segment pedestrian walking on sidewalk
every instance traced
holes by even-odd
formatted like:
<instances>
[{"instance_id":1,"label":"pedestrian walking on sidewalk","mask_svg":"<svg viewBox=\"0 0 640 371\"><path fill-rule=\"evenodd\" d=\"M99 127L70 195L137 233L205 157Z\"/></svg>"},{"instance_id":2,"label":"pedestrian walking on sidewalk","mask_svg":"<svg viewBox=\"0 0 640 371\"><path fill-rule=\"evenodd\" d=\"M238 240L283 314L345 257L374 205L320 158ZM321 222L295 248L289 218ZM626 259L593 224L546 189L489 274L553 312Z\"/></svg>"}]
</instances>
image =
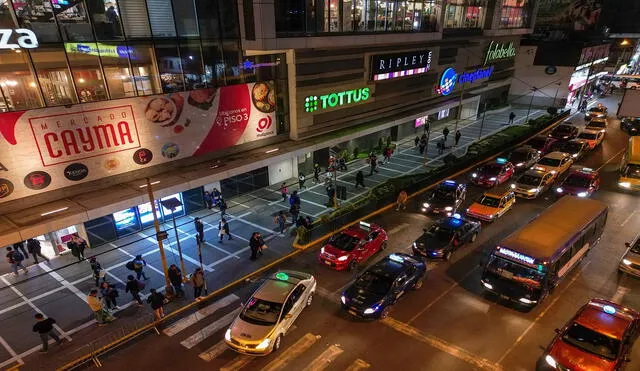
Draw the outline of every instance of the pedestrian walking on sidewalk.
<instances>
[{"instance_id":1,"label":"pedestrian walking on sidewalk","mask_svg":"<svg viewBox=\"0 0 640 371\"><path fill-rule=\"evenodd\" d=\"M250 260L255 260L257 259L257 255L260 247L260 242L258 236L258 232L253 232L251 236L249 241L251 253Z\"/></svg>"},{"instance_id":2,"label":"pedestrian walking on sidewalk","mask_svg":"<svg viewBox=\"0 0 640 371\"><path fill-rule=\"evenodd\" d=\"M23 266L22 261L24 260L24 256L20 251L16 250L11 247L7 247L6 250L7 250L6 259L9 264L10 264L14 275L18 277L18 268L20 268L26 273L28 272L27 268Z\"/></svg>"},{"instance_id":3,"label":"pedestrian walking on sidewalk","mask_svg":"<svg viewBox=\"0 0 640 371\"><path fill-rule=\"evenodd\" d=\"M338 165L337 167L339 171L348 171L347 164L346 166L346 161L345 157L341 155L338 159Z\"/></svg>"},{"instance_id":4,"label":"pedestrian walking on sidewalk","mask_svg":"<svg viewBox=\"0 0 640 371\"><path fill-rule=\"evenodd\" d=\"M364 184L364 175L362 171L360 170L359 170L356 175L355 180L355 188L357 191L358 187L359 186L363 186L361 187L366 188Z\"/></svg>"},{"instance_id":5,"label":"pedestrian walking on sidewalk","mask_svg":"<svg viewBox=\"0 0 640 371\"><path fill-rule=\"evenodd\" d=\"M42 344L41 353L46 353L48 350L48 343L49 337L53 338L57 344L61 344L63 342L58 335L53 331L54 329L53 325L57 322L52 318L45 318L43 314L39 313L35 314L36 322L33 326L32 331L38 333L40 337Z\"/></svg>"},{"instance_id":6,"label":"pedestrian walking on sidewalk","mask_svg":"<svg viewBox=\"0 0 640 371\"><path fill-rule=\"evenodd\" d=\"M180 298L184 296L184 291L182 287L182 283L183 279L182 274L179 268L175 264L171 264L168 270L170 280L171 284L174 289L176 297Z\"/></svg>"},{"instance_id":7,"label":"pedestrian walking on sidewalk","mask_svg":"<svg viewBox=\"0 0 640 371\"><path fill-rule=\"evenodd\" d=\"M396 202L397 206L396 207L396 211L405 210L406 208L406 204L408 200L408 194L405 192L407 191L402 190L399 194Z\"/></svg>"},{"instance_id":8,"label":"pedestrian walking on sidewalk","mask_svg":"<svg viewBox=\"0 0 640 371\"><path fill-rule=\"evenodd\" d=\"M95 286L98 287L100 286L100 280L101 278L104 283L106 279L106 271L103 270L100 264L96 259L95 257L91 257L89 260L94 279L95 279Z\"/></svg>"},{"instance_id":9,"label":"pedestrian walking on sidewalk","mask_svg":"<svg viewBox=\"0 0 640 371\"><path fill-rule=\"evenodd\" d=\"M211 194L212 202L213 206L217 206L222 195L220 191L216 188L214 188Z\"/></svg>"},{"instance_id":10,"label":"pedestrian walking on sidewalk","mask_svg":"<svg viewBox=\"0 0 640 371\"><path fill-rule=\"evenodd\" d=\"M287 200L288 190L288 189L285 182L283 182L280 188L280 192L283 199L283 202Z\"/></svg>"},{"instance_id":11,"label":"pedestrian walking on sidewalk","mask_svg":"<svg viewBox=\"0 0 640 371\"><path fill-rule=\"evenodd\" d=\"M514 123L514 120L516 116L516 115L512 110L509 115L509 119L508 124L510 125Z\"/></svg>"},{"instance_id":12,"label":"pedestrian walking on sidewalk","mask_svg":"<svg viewBox=\"0 0 640 371\"><path fill-rule=\"evenodd\" d=\"M301 204L301 200L297 190L294 190L290 197L289 202L290 206L294 206L295 204L299 208Z\"/></svg>"},{"instance_id":13,"label":"pedestrian walking on sidewalk","mask_svg":"<svg viewBox=\"0 0 640 371\"><path fill-rule=\"evenodd\" d=\"M414 140L414 146L417 148L420 141L420 139L417 135Z\"/></svg>"},{"instance_id":14,"label":"pedestrian walking on sidewalk","mask_svg":"<svg viewBox=\"0 0 640 371\"><path fill-rule=\"evenodd\" d=\"M369 156L370 172L369 176L372 176L374 171L377 173L379 172L377 168L377 157L374 152L371 152Z\"/></svg>"},{"instance_id":15,"label":"pedestrian walking on sidewalk","mask_svg":"<svg viewBox=\"0 0 640 371\"><path fill-rule=\"evenodd\" d=\"M221 216L222 217L226 215L226 211L228 207L228 206L226 202L223 197L221 197L219 203L220 214Z\"/></svg>"},{"instance_id":16,"label":"pedestrian walking on sidewalk","mask_svg":"<svg viewBox=\"0 0 640 371\"><path fill-rule=\"evenodd\" d=\"M460 140L462 135L460 131L461 130L457 130L455 134L455 138L454 136L455 142L455 146L458 146L458 144Z\"/></svg>"},{"instance_id":17,"label":"pedestrian walking on sidewalk","mask_svg":"<svg viewBox=\"0 0 640 371\"><path fill-rule=\"evenodd\" d=\"M25 248L24 242L22 241L15 243L13 245L14 252L20 250L24 256L25 260L29 258L29 254Z\"/></svg>"},{"instance_id":18,"label":"pedestrian walking on sidewalk","mask_svg":"<svg viewBox=\"0 0 640 371\"><path fill-rule=\"evenodd\" d=\"M83 259L82 255L80 253L78 244L72 239L70 239L67 243L67 248L71 251L72 255L78 259L78 261L82 261Z\"/></svg>"},{"instance_id":19,"label":"pedestrian walking on sidewalk","mask_svg":"<svg viewBox=\"0 0 640 371\"><path fill-rule=\"evenodd\" d=\"M212 194L209 192L208 191L204 191L204 198L205 204L207 209L212 209L213 207L213 203Z\"/></svg>"},{"instance_id":20,"label":"pedestrian walking on sidewalk","mask_svg":"<svg viewBox=\"0 0 640 371\"><path fill-rule=\"evenodd\" d=\"M147 299L147 303L150 303L151 307L154 312L155 320L158 321L164 317L164 312L163 307L165 298L163 294L159 293L155 289L151 288L149 293L151 293Z\"/></svg>"},{"instance_id":21,"label":"pedestrian walking on sidewalk","mask_svg":"<svg viewBox=\"0 0 640 371\"><path fill-rule=\"evenodd\" d=\"M332 184L329 184L326 188L326 190L328 198L328 207L332 207L335 206L335 199L336 191Z\"/></svg>"},{"instance_id":22,"label":"pedestrian walking on sidewalk","mask_svg":"<svg viewBox=\"0 0 640 371\"><path fill-rule=\"evenodd\" d=\"M280 211L276 219L278 225L279 231L281 235L284 235L286 224L286 215L284 211ZM292 205L292 210L295 206L296 205Z\"/></svg>"},{"instance_id":23,"label":"pedestrian walking on sidewalk","mask_svg":"<svg viewBox=\"0 0 640 371\"><path fill-rule=\"evenodd\" d=\"M298 204L292 204L289 211L292 216L292 223L294 223L298 216L300 212L300 205Z\"/></svg>"},{"instance_id":24,"label":"pedestrian walking on sidewalk","mask_svg":"<svg viewBox=\"0 0 640 371\"><path fill-rule=\"evenodd\" d=\"M229 225L225 218L222 218L220 222L218 227L219 229L219 243L222 243L224 235L228 235L228 240L232 240L232 235L231 237Z\"/></svg>"},{"instance_id":25,"label":"pedestrian walking on sidewalk","mask_svg":"<svg viewBox=\"0 0 640 371\"><path fill-rule=\"evenodd\" d=\"M419 144L419 152L421 155L424 154L427 145L427 141L426 138L421 138Z\"/></svg>"},{"instance_id":26,"label":"pedestrian walking on sidewalk","mask_svg":"<svg viewBox=\"0 0 640 371\"><path fill-rule=\"evenodd\" d=\"M37 239L31 238L27 240L27 249L32 256L33 256L34 262L36 264L38 264L38 256L39 256L45 260L46 262L50 262L50 259L42 254L41 249L41 245L40 243Z\"/></svg>"},{"instance_id":27,"label":"pedestrian walking on sidewalk","mask_svg":"<svg viewBox=\"0 0 640 371\"><path fill-rule=\"evenodd\" d=\"M111 310L114 309L119 309L116 298L120 295L114 285L112 285L105 281L101 283L100 289L100 293L106 305L107 309Z\"/></svg>"},{"instance_id":28,"label":"pedestrian walking on sidewalk","mask_svg":"<svg viewBox=\"0 0 640 371\"><path fill-rule=\"evenodd\" d=\"M98 291L97 289L92 289L87 297L87 303L100 327L106 325L116 319L113 315L112 315L105 309L103 304L101 300L97 297Z\"/></svg>"},{"instance_id":29,"label":"pedestrian walking on sidewalk","mask_svg":"<svg viewBox=\"0 0 640 371\"><path fill-rule=\"evenodd\" d=\"M436 144L438 152L438 154L442 154L444 152L445 146L445 142L443 138L440 138L437 142Z\"/></svg>"},{"instance_id":30,"label":"pedestrian walking on sidewalk","mask_svg":"<svg viewBox=\"0 0 640 371\"><path fill-rule=\"evenodd\" d=\"M383 160L385 164L390 162L390 159L392 155L392 151L391 147L388 146L384 148L383 153L384 160Z\"/></svg>"},{"instance_id":31,"label":"pedestrian walking on sidewalk","mask_svg":"<svg viewBox=\"0 0 640 371\"><path fill-rule=\"evenodd\" d=\"M136 273L137 279L139 280L141 276L145 279L143 280L147 280L149 279L146 275L144 271L144 268L147 264L145 260L143 259L141 255L136 255L133 261L133 266Z\"/></svg>"},{"instance_id":32,"label":"pedestrian walking on sidewalk","mask_svg":"<svg viewBox=\"0 0 640 371\"><path fill-rule=\"evenodd\" d=\"M135 279L133 275L128 275L128 280L125 287L125 292L129 292L137 303L138 306L142 306L143 303L140 297L140 292L145 286L144 282L141 282Z\"/></svg>"},{"instance_id":33,"label":"pedestrian walking on sidewalk","mask_svg":"<svg viewBox=\"0 0 640 371\"><path fill-rule=\"evenodd\" d=\"M304 184L306 180L304 174L299 174L298 178L299 188L301 190L305 188L306 188Z\"/></svg>"},{"instance_id":34,"label":"pedestrian walking on sidewalk","mask_svg":"<svg viewBox=\"0 0 640 371\"><path fill-rule=\"evenodd\" d=\"M204 272L198 266L192 275L191 280L194 290L194 296L195 300L200 300L200 297L205 284Z\"/></svg>"},{"instance_id":35,"label":"pedestrian walking on sidewalk","mask_svg":"<svg viewBox=\"0 0 640 371\"><path fill-rule=\"evenodd\" d=\"M199 244L205 242L204 229L204 225L202 221L201 221L199 217L194 218L194 223L195 229L197 233L197 240Z\"/></svg>"},{"instance_id":36,"label":"pedestrian walking on sidewalk","mask_svg":"<svg viewBox=\"0 0 640 371\"><path fill-rule=\"evenodd\" d=\"M86 241L81 237L80 237L78 233L73 233L72 236L72 240L78 245L78 249L81 257L83 261L85 259L84 252L87 247L88 249L88 245Z\"/></svg>"},{"instance_id":37,"label":"pedestrian walking on sidewalk","mask_svg":"<svg viewBox=\"0 0 640 371\"><path fill-rule=\"evenodd\" d=\"M448 134L449 134L449 130L448 127L445 126L445 127L442 132L444 140L445 144L446 143Z\"/></svg>"},{"instance_id":38,"label":"pedestrian walking on sidewalk","mask_svg":"<svg viewBox=\"0 0 640 371\"><path fill-rule=\"evenodd\" d=\"M314 166L314 183L318 183L320 182L320 178L319 178L321 170L321 169L318 163L315 163Z\"/></svg>"}]
</instances>

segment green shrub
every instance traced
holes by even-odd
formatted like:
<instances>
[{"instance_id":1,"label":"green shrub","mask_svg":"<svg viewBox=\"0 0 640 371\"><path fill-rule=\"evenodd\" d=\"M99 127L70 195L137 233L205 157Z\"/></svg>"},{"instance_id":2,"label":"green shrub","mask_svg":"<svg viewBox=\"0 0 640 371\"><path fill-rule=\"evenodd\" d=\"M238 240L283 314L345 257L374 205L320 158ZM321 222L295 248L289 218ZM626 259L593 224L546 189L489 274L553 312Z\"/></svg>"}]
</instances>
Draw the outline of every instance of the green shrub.
<instances>
[{"instance_id":1,"label":"green shrub","mask_svg":"<svg viewBox=\"0 0 640 371\"><path fill-rule=\"evenodd\" d=\"M356 146L353 150L353 159L357 159L359 155L359 148L357 147Z\"/></svg>"}]
</instances>

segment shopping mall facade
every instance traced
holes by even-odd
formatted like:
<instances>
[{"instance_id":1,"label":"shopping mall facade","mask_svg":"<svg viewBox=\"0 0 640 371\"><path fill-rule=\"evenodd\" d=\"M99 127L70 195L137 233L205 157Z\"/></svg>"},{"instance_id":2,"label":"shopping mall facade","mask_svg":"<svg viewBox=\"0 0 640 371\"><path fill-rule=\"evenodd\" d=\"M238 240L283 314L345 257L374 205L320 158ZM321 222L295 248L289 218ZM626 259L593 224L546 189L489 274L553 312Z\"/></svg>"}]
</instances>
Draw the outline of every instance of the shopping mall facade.
<instances>
[{"instance_id":1,"label":"shopping mall facade","mask_svg":"<svg viewBox=\"0 0 640 371\"><path fill-rule=\"evenodd\" d=\"M178 198L183 206L172 210L154 205L160 220L203 209L203 192L217 186L228 198L308 173L315 162L325 165L331 151L368 150L382 136L398 140L414 137L423 125L443 120L474 120L481 111L506 104L521 36L531 32L537 4L531 0L441 0L409 1L327 0L255 1L249 0L0 0L0 137L0 246L37 236L47 244L50 256L64 251L63 243L71 232L78 232L94 244L104 244L152 225L153 216L146 185L149 177L156 199Z\"/></svg>"}]
</instances>

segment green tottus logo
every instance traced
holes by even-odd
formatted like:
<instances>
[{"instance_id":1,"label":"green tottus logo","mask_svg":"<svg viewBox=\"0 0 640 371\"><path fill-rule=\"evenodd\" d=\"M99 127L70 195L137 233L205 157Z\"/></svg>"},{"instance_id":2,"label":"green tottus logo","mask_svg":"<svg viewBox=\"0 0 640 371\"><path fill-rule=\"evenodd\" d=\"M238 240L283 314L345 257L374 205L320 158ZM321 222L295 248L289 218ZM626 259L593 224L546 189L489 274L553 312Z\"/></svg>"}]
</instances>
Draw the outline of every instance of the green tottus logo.
<instances>
[{"instance_id":1,"label":"green tottus logo","mask_svg":"<svg viewBox=\"0 0 640 371\"><path fill-rule=\"evenodd\" d=\"M319 96L315 95L305 97L305 111L311 113L320 110L342 106L368 100L370 97L370 89L367 87L344 91L331 93Z\"/></svg>"}]
</instances>

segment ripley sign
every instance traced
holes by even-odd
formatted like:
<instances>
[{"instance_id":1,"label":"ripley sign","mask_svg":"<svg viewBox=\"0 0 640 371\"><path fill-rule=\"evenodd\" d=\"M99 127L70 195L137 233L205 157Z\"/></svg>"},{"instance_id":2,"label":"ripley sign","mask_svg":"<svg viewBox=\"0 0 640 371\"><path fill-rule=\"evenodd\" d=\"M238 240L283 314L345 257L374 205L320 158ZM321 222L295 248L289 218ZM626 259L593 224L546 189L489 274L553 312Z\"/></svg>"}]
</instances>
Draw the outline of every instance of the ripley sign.
<instances>
[{"instance_id":1,"label":"ripley sign","mask_svg":"<svg viewBox=\"0 0 640 371\"><path fill-rule=\"evenodd\" d=\"M514 58L516 55L516 50L512 42L507 43L499 43L491 41L488 48L485 56L484 65L494 62L506 59Z\"/></svg>"},{"instance_id":2,"label":"ripley sign","mask_svg":"<svg viewBox=\"0 0 640 371\"><path fill-rule=\"evenodd\" d=\"M377 55L372 57L371 76L372 80L381 80L423 73L429 70L432 59L432 51L428 50L417 51L395 54Z\"/></svg>"}]
</instances>

